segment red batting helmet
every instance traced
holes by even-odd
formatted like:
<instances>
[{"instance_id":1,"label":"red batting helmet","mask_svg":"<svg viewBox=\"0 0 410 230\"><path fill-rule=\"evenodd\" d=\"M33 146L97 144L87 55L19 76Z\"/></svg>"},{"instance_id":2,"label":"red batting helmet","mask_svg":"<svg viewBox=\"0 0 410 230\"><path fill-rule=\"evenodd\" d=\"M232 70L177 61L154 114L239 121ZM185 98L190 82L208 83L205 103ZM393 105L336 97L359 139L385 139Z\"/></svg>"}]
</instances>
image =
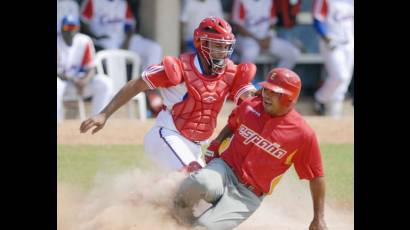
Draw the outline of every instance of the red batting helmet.
<instances>
[{"instance_id":1,"label":"red batting helmet","mask_svg":"<svg viewBox=\"0 0 410 230\"><path fill-rule=\"evenodd\" d=\"M276 68L271 70L268 74L267 80L263 82L259 83L259 85L274 92L282 94L280 99L280 103L285 107L291 106L295 104L299 96L301 89L301 81L298 75L294 72L288 69L284 68Z\"/></svg>"},{"instance_id":2,"label":"red batting helmet","mask_svg":"<svg viewBox=\"0 0 410 230\"><path fill-rule=\"evenodd\" d=\"M226 59L229 58L233 51L233 46L236 40L231 27L226 21L218 17L205 17L201 22L194 32L194 43L195 47L200 55L206 60L211 67L212 72L215 74L223 74L226 64ZM210 47L210 43L223 45L224 49L219 49L214 47Z\"/></svg>"}]
</instances>

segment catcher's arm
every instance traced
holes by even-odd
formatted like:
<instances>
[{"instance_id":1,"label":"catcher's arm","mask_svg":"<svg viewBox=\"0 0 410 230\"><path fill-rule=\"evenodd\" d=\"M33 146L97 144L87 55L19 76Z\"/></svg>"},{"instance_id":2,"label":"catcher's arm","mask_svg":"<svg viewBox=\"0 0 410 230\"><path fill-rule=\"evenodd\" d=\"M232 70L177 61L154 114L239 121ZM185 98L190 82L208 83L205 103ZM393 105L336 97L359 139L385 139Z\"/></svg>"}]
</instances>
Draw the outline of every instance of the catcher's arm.
<instances>
[{"instance_id":1,"label":"catcher's arm","mask_svg":"<svg viewBox=\"0 0 410 230\"><path fill-rule=\"evenodd\" d=\"M83 88L87 85L96 74L96 72L95 68L90 68L86 70L85 74L82 75L84 76L77 78L72 78L72 80L75 85L77 89L78 94L81 95L82 95Z\"/></svg>"},{"instance_id":2,"label":"catcher's arm","mask_svg":"<svg viewBox=\"0 0 410 230\"><path fill-rule=\"evenodd\" d=\"M108 118L116 111L127 102L132 98L141 92L149 89L149 88L143 79L140 76L140 78L129 81L114 97L111 101L100 113L105 114L107 118Z\"/></svg>"},{"instance_id":3,"label":"catcher's arm","mask_svg":"<svg viewBox=\"0 0 410 230\"><path fill-rule=\"evenodd\" d=\"M136 95L141 92L150 89L141 77L140 78L134 79L130 81L119 91L105 108L98 114L86 120L81 124L80 128L80 132L83 133L87 132L91 128L95 126L97 127L92 131L92 135L104 127L106 121L111 115L132 98Z\"/></svg>"}]
</instances>

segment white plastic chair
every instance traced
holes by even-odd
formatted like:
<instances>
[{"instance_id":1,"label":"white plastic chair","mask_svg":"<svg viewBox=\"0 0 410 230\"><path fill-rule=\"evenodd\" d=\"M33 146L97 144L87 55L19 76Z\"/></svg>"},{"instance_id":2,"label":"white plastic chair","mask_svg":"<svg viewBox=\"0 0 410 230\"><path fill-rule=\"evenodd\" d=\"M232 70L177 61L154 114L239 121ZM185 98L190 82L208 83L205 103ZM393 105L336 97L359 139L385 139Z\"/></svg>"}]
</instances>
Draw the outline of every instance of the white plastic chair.
<instances>
[{"instance_id":1,"label":"white plastic chair","mask_svg":"<svg viewBox=\"0 0 410 230\"><path fill-rule=\"evenodd\" d=\"M63 99L63 105L65 109L71 108L69 109L74 109L78 110L78 114L80 121L84 121L86 118L86 111L84 102L82 97L78 95L75 96L77 97L73 100L67 100ZM66 119L66 111L64 111L63 117L59 118L62 119ZM74 116L76 115L72 115L70 116ZM73 112L69 113L72 114Z\"/></svg>"},{"instance_id":2,"label":"white plastic chair","mask_svg":"<svg viewBox=\"0 0 410 230\"><path fill-rule=\"evenodd\" d=\"M98 74L104 74L103 63L105 60L106 71L107 69L107 75L112 78L113 86L113 91L115 95L127 82L127 71L126 67L127 61L132 64L132 79L139 77L141 59L138 54L130 51L118 49L109 49L97 52L96 57L96 65ZM144 122L147 118L146 100L146 96L144 92L140 92L139 94L135 96L132 100L138 101L139 111L139 119ZM133 106L130 101L128 104L128 114L129 118L133 118Z\"/></svg>"},{"instance_id":3,"label":"white plastic chair","mask_svg":"<svg viewBox=\"0 0 410 230\"><path fill-rule=\"evenodd\" d=\"M85 120L86 118L85 105L83 99L80 95L77 95L77 99L79 114L80 120L81 122Z\"/></svg>"}]
</instances>

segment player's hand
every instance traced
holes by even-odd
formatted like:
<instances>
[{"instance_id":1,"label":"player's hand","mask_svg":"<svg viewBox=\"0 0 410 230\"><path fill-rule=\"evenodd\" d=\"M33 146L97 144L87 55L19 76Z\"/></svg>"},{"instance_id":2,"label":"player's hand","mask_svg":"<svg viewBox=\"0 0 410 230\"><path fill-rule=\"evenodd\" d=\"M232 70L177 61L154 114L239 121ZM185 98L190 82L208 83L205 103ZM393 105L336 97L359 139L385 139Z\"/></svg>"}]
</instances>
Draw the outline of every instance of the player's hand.
<instances>
[{"instance_id":1,"label":"player's hand","mask_svg":"<svg viewBox=\"0 0 410 230\"><path fill-rule=\"evenodd\" d=\"M75 85L77 88L77 89L80 88L84 88L87 82L83 79L79 78L78 78L73 81Z\"/></svg>"},{"instance_id":2,"label":"player's hand","mask_svg":"<svg viewBox=\"0 0 410 230\"><path fill-rule=\"evenodd\" d=\"M74 80L74 83L77 88L84 88L88 82L86 78L78 78Z\"/></svg>"},{"instance_id":3,"label":"player's hand","mask_svg":"<svg viewBox=\"0 0 410 230\"><path fill-rule=\"evenodd\" d=\"M129 41L124 41L126 42L123 42L120 48L126 50L128 50L129 46Z\"/></svg>"},{"instance_id":4,"label":"player's hand","mask_svg":"<svg viewBox=\"0 0 410 230\"><path fill-rule=\"evenodd\" d=\"M321 218L315 219L317 218L313 219L309 227L309 230L328 230L328 229L325 222L323 218Z\"/></svg>"},{"instance_id":5,"label":"player's hand","mask_svg":"<svg viewBox=\"0 0 410 230\"><path fill-rule=\"evenodd\" d=\"M328 48L329 49L333 51L337 46L336 42L332 39L326 36L327 37L323 37L323 39L325 42Z\"/></svg>"},{"instance_id":6,"label":"player's hand","mask_svg":"<svg viewBox=\"0 0 410 230\"><path fill-rule=\"evenodd\" d=\"M83 96L83 91L85 84L85 82L80 79L75 79L73 82L76 88L77 92L77 94L81 96L82 94Z\"/></svg>"},{"instance_id":7,"label":"player's hand","mask_svg":"<svg viewBox=\"0 0 410 230\"><path fill-rule=\"evenodd\" d=\"M259 39L258 41L261 48L261 49L265 50L263 49L269 49L271 40L271 37L267 37L263 39Z\"/></svg>"},{"instance_id":8,"label":"player's hand","mask_svg":"<svg viewBox=\"0 0 410 230\"><path fill-rule=\"evenodd\" d=\"M207 165L212 159L220 157L219 156L219 149L221 142L217 140L213 140L208 147L205 153L205 161Z\"/></svg>"},{"instance_id":9,"label":"player's hand","mask_svg":"<svg viewBox=\"0 0 410 230\"><path fill-rule=\"evenodd\" d=\"M101 113L89 118L81 123L80 130L81 133L85 133L90 129L94 127L96 127L92 130L92 134L94 134L104 127L105 124L107 119L106 115L103 113Z\"/></svg>"},{"instance_id":10,"label":"player's hand","mask_svg":"<svg viewBox=\"0 0 410 230\"><path fill-rule=\"evenodd\" d=\"M69 80L67 76L64 74L58 74L57 72L57 78L58 76L61 80L65 81Z\"/></svg>"}]
</instances>

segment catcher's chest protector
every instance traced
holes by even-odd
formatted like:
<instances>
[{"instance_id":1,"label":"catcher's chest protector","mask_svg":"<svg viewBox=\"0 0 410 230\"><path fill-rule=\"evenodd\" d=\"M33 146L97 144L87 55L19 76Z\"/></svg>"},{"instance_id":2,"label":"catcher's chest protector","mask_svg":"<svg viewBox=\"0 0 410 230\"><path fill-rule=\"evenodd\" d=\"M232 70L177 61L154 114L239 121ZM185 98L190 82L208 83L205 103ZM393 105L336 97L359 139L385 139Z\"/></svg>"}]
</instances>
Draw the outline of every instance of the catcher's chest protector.
<instances>
[{"instance_id":1,"label":"catcher's chest protector","mask_svg":"<svg viewBox=\"0 0 410 230\"><path fill-rule=\"evenodd\" d=\"M188 91L187 97L182 101L174 105L172 110L172 114L175 125L182 135L191 140L196 141L200 141L208 139L216 126L216 122L217 116L220 111L225 99L231 88L236 72L236 65L229 61L226 67L225 73L223 75L211 80L207 79L194 70L192 54L182 54L180 58L182 66L182 75Z\"/></svg>"}]
</instances>

